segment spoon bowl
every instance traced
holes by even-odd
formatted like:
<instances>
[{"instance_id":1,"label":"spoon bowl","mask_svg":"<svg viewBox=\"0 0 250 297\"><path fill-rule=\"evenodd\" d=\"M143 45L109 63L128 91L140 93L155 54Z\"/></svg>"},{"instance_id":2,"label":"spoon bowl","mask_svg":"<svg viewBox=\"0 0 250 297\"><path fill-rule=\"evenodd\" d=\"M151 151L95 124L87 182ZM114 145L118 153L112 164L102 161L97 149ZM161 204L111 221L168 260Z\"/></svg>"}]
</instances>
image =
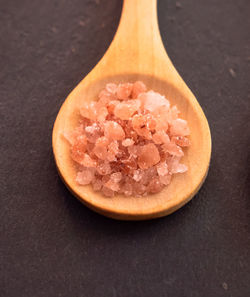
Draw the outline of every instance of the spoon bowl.
<instances>
[{"instance_id":1,"label":"spoon bowl","mask_svg":"<svg viewBox=\"0 0 250 297\"><path fill-rule=\"evenodd\" d=\"M209 127L205 116L196 99L177 72L166 53L162 43L157 23L156 0L125 0L120 24L112 44L102 59L97 65L78 85L69 95L62 106L55 121L53 132L53 150L56 163L59 173L69 190L85 205L101 214L117 219L132 220L139 220L155 218L170 214L185 204L196 194L206 177L209 165L211 152L211 137ZM182 161L190 168L186 173L174 175L170 184L159 193L141 197L126 197L122 195L116 195L112 198L107 198L99 192L94 192L91 185L87 186L80 186L75 182L76 171L74 163L70 155L68 142L61 136L64 132L72 130L76 127L79 119L79 106L96 99L99 92L109 82L119 83L124 82L134 82L138 80L144 81L148 88L165 95L172 105L176 105L180 111L180 117L187 120L191 132L190 136L191 146L186 150Z\"/></svg>"}]
</instances>

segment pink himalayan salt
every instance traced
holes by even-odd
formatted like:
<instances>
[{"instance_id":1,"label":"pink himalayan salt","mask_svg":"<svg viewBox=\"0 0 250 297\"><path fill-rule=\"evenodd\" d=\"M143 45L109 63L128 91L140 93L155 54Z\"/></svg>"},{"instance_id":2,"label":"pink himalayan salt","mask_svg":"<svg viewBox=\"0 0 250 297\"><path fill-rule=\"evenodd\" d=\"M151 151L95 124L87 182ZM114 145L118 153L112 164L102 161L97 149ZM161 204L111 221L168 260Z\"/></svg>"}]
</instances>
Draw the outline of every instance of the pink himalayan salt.
<instances>
[{"instance_id":1,"label":"pink himalayan salt","mask_svg":"<svg viewBox=\"0 0 250 297\"><path fill-rule=\"evenodd\" d=\"M102 188L102 193L107 197L113 197L115 192L111 189L107 187L106 186L105 184Z\"/></svg>"},{"instance_id":2,"label":"pink himalayan salt","mask_svg":"<svg viewBox=\"0 0 250 297\"><path fill-rule=\"evenodd\" d=\"M130 155L130 156L136 158L138 156L139 150L139 146L137 145L132 145L134 146L130 146L128 147L128 151Z\"/></svg>"},{"instance_id":3,"label":"pink himalayan salt","mask_svg":"<svg viewBox=\"0 0 250 297\"><path fill-rule=\"evenodd\" d=\"M86 149L87 143L87 139L85 135L80 135L82 136L77 136L77 137L73 143L71 147L71 156L74 161L80 164L82 160L84 157Z\"/></svg>"},{"instance_id":4,"label":"pink himalayan salt","mask_svg":"<svg viewBox=\"0 0 250 297\"><path fill-rule=\"evenodd\" d=\"M133 192L136 197L145 196L147 193L147 187L144 185L138 182L134 182L136 183L133 183Z\"/></svg>"},{"instance_id":5,"label":"pink himalayan salt","mask_svg":"<svg viewBox=\"0 0 250 297\"><path fill-rule=\"evenodd\" d=\"M102 188L103 184L101 180L99 179L94 179L92 182L92 186L95 192L96 191L100 191Z\"/></svg>"},{"instance_id":6,"label":"pink himalayan salt","mask_svg":"<svg viewBox=\"0 0 250 297\"><path fill-rule=\"evenodd\" d=\"M129 138L127 138L122 141L122 145L126 147L131 146L134 144L134 140Z\"/></svg>"},{"instance_id":7,"label":"pink himalayan salt","mask_svg":"<svg viewBox=\"0 0 250 297\"><path fill-rule=\"evenodd\" d=\"M176 106L172 106L174 107L170 108L169 116L170 118L169 117L169 122L171 123L178 118L180 112L179 111Z\"/></svg>"},{"instance_id":8,"label":"pink himalayan salt","mask_svg":"<svg viewBox=\"0 0 250 297\"><path fill-rule=\"evenodd\" d=\"M91 126L87 126L85 129L85 134L87 138L88 141L92 143L95 143L97 140L101 135L101 128L97 123L93 123Z\"/></svg>"},{"instance_id":9,"label":"pink himalayan salt","mask_svg":"<svg viewBox=\"0 0 250 297\"><path fill-rule=\"evenodd\" d=\"M161 191L163 187L163 185L160 181L159 177L154 177L149 183L148 188L147 186L147 191L150 193L157 193Z\"/></svg>"},{"instance_id":10,"label":"pink himalayan salt","mask_svg":"<svg viewBox=\"0 0 250 297\"><path fill-rule=\"evenodd\" d=\"M108 138L115 140L123 140L125 137L125 133L123 129L117 122L113 121L106 121L104 124L104 135Z\"/></svg>"},{"instance_id":11,"label":"pink himalayan salt","mask_svg":"<svg viewBox=\"0 0 250 297\"><path fill-rule=\"evenodd\" d=\"M107 156L107 149L109 142L107 138L103 136L99 138L98 138L95 144L95 146L93 150L94 154L100 159L102 160L106 160Z\"/></svg>"},{"instance_id":12,"label":"pink himalayan salt","mask_svg":"<svg viewBox=\"0 0 250 297\"><path fill-rule=\"evenodd\" d=\"M72 145L75 143L78 137L81 138L85 139L84 134L84 128L85 128L83 124L81 123L79 126L72 131L67 131L63 133L63 135L68 142Z\"/></svg>"},{"instance_id":13,"label":"pink himalayan salt","mask_svg":"<svg viewBox=\"0 0 250 297\"><path fill-rule=\"evenodd\" d=\"M147 127L147 123L146 118L144 115L135 115L132 119L132 126L135 131L136 131L139 136L141 136L146 139L150 140L152 137L151 133Z\"/></svg>"},{"instance_id":14,"label":"pink himalayan salt","mask_svg":"<svg viewBox=\"0 0 250 297\"><path fill-rule=\"evenodd\" d=\"M109 83L106 85L106 89L109 93L116 94L117 90L117 85L113 83Z\"/></svg>"},{"instance_id":15,"label":"pink himalayan salt","mask_svg":"<svg viewBox=\"0 0 250 297\"><path fill-rule=\"evenodd\" d=\"M172 174L177 173L182 173L186 172L188 168L187 167L186 165L179 163L180 159L180 157L175 157L173 156L167 160L169 169Z\"/></svg>"},{"instance_id":16,"label":"pink himalayan salt","mask_svg":"<svg viewBox=\"0 0 250 297\"><path fill-rule=\"evenodd\" d=\"M116 95L115 94L111 92L106 89L105 89L101 91L99 95L99 99L98 103L99 105L104 106L108 104L108 102L109 102L116 99Z\"/></svg>"},{"instance_id":17,"label":"pink himalayan salt","mask_svg":"<svg viewBox=\"0 0 250 297\"><path fill-rule=\"evenodd\" d=\"M97 166L97 162L91 158L88 154L85 153L83 156L83 158L80 163L82 165L85 167L91 167L95 168Z\"/></svg>"},{"instance_id":18,"label":"pink himalayan salt","mask_svg":"<svg viewBox=\"0 0 250 297\"><path fill-rule=\"evenodd\" d=\"M138 81L133 84L132 93L132 98L134 99L138 98L138 96L142 93L146 92L147 89L144 83L140 81Z\"/></svg>"},{"instance_id":19,"label":"pink himalayan salt","mask_svg":"<svg viewBox=\"0 0 250 297\"><path fill-rule=\"evenodd\" d=\"M166 106L163 106L156 108L152 113L154 117L156 124L156 130L160 130L167 131L168 129L169 123L171 122L172 118L171 110Z\"/></svg>"},{"instance_id":20,"label":"pink himalayan salt","mask_svg":"<svg viewBox=\"0 0 250 297\"><path fill-rule=\"evenodd\" d=\"M92 102L88 105L85 105L80 108L80 115L85 118L95 121L96 119L96 102Z\"/></svg>"},{"instance_id":21,"label":"pink himalayan salt","mask_svg":"<svg viewBox=\"0 0 250 297\"><path fill-rule=\"evenodd\" d=\"M129 120L132 116L133 114L139 110L141 103L141 101L136 99L132 100L128 100L117 104L114 110L114 115L122 120Z\"/></svg>"},{"instance_id":22,"label":"pink himalayan salt","mask_svg":"<svg viewBox=\"0 0 250 297\"><path fill-rule=\"evenodd\" d=\"M157 167L157 172L159 176L164 176L168 174L168 166L166 162L162 162L158 164Z\"/></svg>"},{"instance_id":23,"label":"pink himalayan salt","mask_svg":"<svg viewBox=\"0 0 250 297\"><path fill-rule=\"evenodd\" d=\"M135 130L133 130L132 124L131 120L129 121L127 121L127 123L124 128L124 132L125 132L127 138L131 138L134 142L137 142L139 137L139 136Z\"/></svg>"},{"instance_id":24,"label":"pink himalayan salt","mask_svg":"<svg viewBox=\"0 0 250 297\"><path fill-rule=\"evenodd\" d=\"M111 167L109 162L103 162L105 163L101 163L96 167L96 171L97 169L98 174L103 175L107 175L111 173L112 171Z\"/></svg>"},{"instance_id":25,"label":"pink himalayan salt","mask_svg":"<svg viewBox=\"0 0 250 297\"><path fill-rule=\"evenodd\" d=\"M125 195L126 196L131 196L133 193L133 184L130 179L126 179L125 183L122 185L121 186L121 193Z\"/></svg>"},{"instance_id":26,"label":"pink himalayan salt","mask_svg":"<svg viewBox=\"0 0 250 297\"><path fill-rule=\"evenodd\" d=\"M153 91L147 91L145 85L141 82L135 82L134 84L128 83L118 85L113 83L107 84L105 89L100 92L98 101L80 107L80 114L79 125L72 131L63 134L69 142L71 157L81 168L76 177L76 182L81 185L92 184L94 191L100 191L106 196L112 197L117 193L127 196L144 196L150 193L157 193L170 183L173 174L187 172L187 166L179 162L184 153L182 149L190 145L190 141L187 136L189 132L187 122L179 118L179 112L176 106L171 107L165 97Z\"/></svg>"},{"instance_id":27,"label":"pink himalayan salt","mask_svg":"<svg viewBox=\"0 0 250 297\"><path fill-rule=\"evenodd\" d=\"M157 131L153 136L152 138L155 144L169 143L170 141L170 139L168 135L165 131Z\"/></svg>"},{"instance_id":28,"label":"pink himalayan salt","mask_svg":"<svg viewBox=\"0 0 250 297\"><path fill-rule=\"evenodd\" d=\"M91 170L85 169L83 170L78 172L76 178L77 183L79 183L81 185L85 185L90 184L94 177L93 171Z\"/></svg>"},{"instance_id":29,"label":"pink himalayan salt","mask_svg":"<svg viewBox=\"0 0 250 297\"><path fill-rule=\"evenodd\" d=\"M168 175L160 176L159 177L160 182L164 185L166 186L167 185L171 182L171 177L172 177L169 173Z\"/></svg>"},{"instance_id":30,"label":"pink himalayan salt","mask_svg":"<svg viewBox=\"0 0 250 297\"><path fill-rule=\"evenodd\" d=\"M172 120L172 124L170 130L170 134L172 135L181 136L185 136L190 134L189 127L188 129L187 122L185 120L181 119L177 119L173 121Z\"/></svg>"},{"instance_id":31,"label":"pink himalayan salt","mask_svg":"<svg viewBox=\"0 0 250 297\"><path fill-rule=\"evenodd\" d=\"M145 170L142 170L142 177L140 181L142 184L147 185L148 185L152 178L156 176L157 176L157 171L155 166L151 167Z\"/></svg>"},{"instance_id":32,"label":"pink himalayan salt","mask_svg":"<svg viewBox=\"0 0 250 297\"><path fill-rule=\"evenodd\" d=\"M110 179L114 182L119 183L121 181L122 177L122 176L121 172L114 172L116 173L112 173L110 177Z\"/></svg>"},{"instance_id":33,"label":"pink himalayan salt","mask_svg":"<svg viewBox=\"0 0 250 297\"><path fill-rule=\"evenodd\" d=\"M135 170L137 169L137 163L135 158L134 157L130 157L127 159L128 158L124 158L126 159L122 158L120 160L122 164L122 167L120 168L121 172L122 172L127 175L131 175L134 171Z\"/></svg>"},{"instance_id":34,"label":"pink himalayan salt","mask_svg":"<svg viewBox=\"0 0 250 297\"><path fill-rule=\"evenodd\" d=\"M98 109L97 117L97 121L100 122L104 122L108 114L108 109L105 107L103 106Z\"/></svg>"},{"instance_id":35,"label":"pink himalayan salt","mask_svg":"<svg viewBox=\"0 0 250 297\"><path fill-rule=\"evenodd\" d=\"M163 144L163 146L162 146L165 151L174 156L182 157L184 154L181 148L182 147L177 146L175 143L171 142Z\"/></svg>"},{"instance_id":36,"label":"pink himalayan salt","mask_svg":"<svg viewBox=\"0 0 250 297\"><path fill-rule=\"evenodd\" d=\"M108 145L107 159L109 162L116 161L116 155L118 154L119 150L119 145L117 141L116 140L112 142Z\"/></svg>"},{"instance_id":37,"label":"pink himalayan salt","mask_svg":"<svg viewBox=\"0 0 250 297\"><path fill-rule=\"evenodd\" d=\"M150 114L146 114L145 116L144 114L144 117L146 124L147 129L152 132L156 130L157 126L158 126L158 119ZM161 130L159 129L157 129L157 130Z\"/></svg>"},{"instance_id":38,"label":"pink himalayan salt","mask_svg":"<svg viewBox=\"0 0 250 297\"><path fill-rule=\"evenodd\" d=\"M118 183L110 179L106 184L105 182L105 187L115 192L116 190L117 192L120 188Z\"/></svg>"},{"instance_id":39,"label":"pink himalayan salt","mask_svg":"<svg viewBox=\"0 0 250 297\"><path fill-rule=\"evenodd\" d=\"M146 169L155 165L160 161L160 157L159 152L157 148L152 142L141 147L138 155L138 164L141 169Z\"/></svg>"},{"instance_id":40,"label":"pink himalayan salt","mask_svg":"<svg viewBox=\"0 0 250 297\"><path fill-rule=\"evenodd\" d=\"M107 107L108 111L110 115L114 113L114 110L118 103L119 105L120 101L118 100L111 100L113 101L109 101Z\"/></svg>"},{"instance_id":41,"label":"pink himalayan salt","mask_svg":"<svg viewBox=\"0 0 250 297\"><path fill-rule=\"evenodd\" d=\"M137 182L139 182L142 178L142 174L140 170L134 170L133 179Z\"/></svg>"},{"instance_id":42,"label":"pink himalayan salt","mask_svg":"<svg viewBox=\"0 0 250 297\"><path fill-rule=\"evenodd\" d=\"M153 91L148 91L150 92L140 94L139 99L141 100L143 108L148 111L152 112L158 108L160 108L164 106L168 108L169 108L170 105L168 100L163 96L160 95L160 94Z\"/></svg>"},{"instance_id":43,"label":"pink himalayan salt","mask_svg":"<svg viewBox=\"0 0 250 297\"><path fill-rule=\"evenodd\" d=\"M133 85L134 84L128 83L123 83L125 84L120 84L117 89L117 98L121 100L125 100L129 99L130 96L132 91Z\"/></svg>"},{"instance_id":44,"label":"pink himalayan salt","mask_svg":"<svg viewBox=\"0 0 250 297\"><path fill-rule=\"evenodd\" d=\"M178 145L182 147L186 147L190 146L190 141L187 137L181 136L176 136L178 137L173 137L172 136L171 141Z\"/></svg>"}]
</instances>

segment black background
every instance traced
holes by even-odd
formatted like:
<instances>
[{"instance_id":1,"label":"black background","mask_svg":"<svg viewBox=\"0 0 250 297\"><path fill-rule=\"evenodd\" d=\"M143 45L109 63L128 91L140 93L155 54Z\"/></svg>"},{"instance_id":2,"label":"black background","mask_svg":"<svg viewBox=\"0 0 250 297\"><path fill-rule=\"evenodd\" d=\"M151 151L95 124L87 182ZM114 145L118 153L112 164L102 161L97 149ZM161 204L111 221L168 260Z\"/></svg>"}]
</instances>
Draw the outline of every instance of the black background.
<instances>
[{"instance_id":1,"label":"black background","mask_svg":"<svg viewBox=\"0 0 250 297\"><path fill-rule=\"evenodd\" d=\"M189 0L177 2L170 0L158 0L159 23L163 41L172 60L179 72L198 99L208 118L212 132L213 150L209 175L198 195L187 205L169 217L146 222L124 222L107 219L87 209L68 192L57 174L51 147L51 133L56 114L67 95L101 58L111 41L119 21L122 3L118 0L57 0L0 0L0 65L1 151L0 248L0 297L51 297L60 296L67 297L126 296L217 297L223 296L250 297L250 135L250 88L249 84L250 44L249 36L250 22L250 0L215 0L203 1Z\"/></svg>"}]
</instances>

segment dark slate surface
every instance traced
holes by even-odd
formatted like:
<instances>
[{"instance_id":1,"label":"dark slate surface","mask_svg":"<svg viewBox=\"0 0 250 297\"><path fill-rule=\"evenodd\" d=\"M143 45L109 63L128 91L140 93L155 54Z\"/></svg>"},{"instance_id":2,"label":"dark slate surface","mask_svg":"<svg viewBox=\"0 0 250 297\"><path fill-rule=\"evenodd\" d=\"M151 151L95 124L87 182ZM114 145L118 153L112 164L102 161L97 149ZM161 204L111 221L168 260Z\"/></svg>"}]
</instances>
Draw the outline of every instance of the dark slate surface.
<instances>
[{"instance_id":1,"label":"dark slate surface","mask_svg":"<svg viewBox=\"0 0 250 297\"><path fill-rule=\"evenodd\" d=\"M128 297L159 297L163 296L180 297L246 297L250 296L250 170L250 127L249 123L250 109L249 84L250 42L249 38L250 20L250 0L235 0L185 1L159 0L159 22L163 40L169 54L178 70L199 100L209 120L213 141L213 151L210 171L207 180L198 195L186 206L171 216L153 221L139 222L122 222L110 220L92 212L80 204L66 189L58 177L53 159L51 147L51 133L54 120L62 102L69 92L92 68L102 56L111 41L117 26L121 10L121 1L55 0L0 0L0 73L1 123L0 230L0 297L95 297L99 296Z\"/></svg>"}]
</instances>

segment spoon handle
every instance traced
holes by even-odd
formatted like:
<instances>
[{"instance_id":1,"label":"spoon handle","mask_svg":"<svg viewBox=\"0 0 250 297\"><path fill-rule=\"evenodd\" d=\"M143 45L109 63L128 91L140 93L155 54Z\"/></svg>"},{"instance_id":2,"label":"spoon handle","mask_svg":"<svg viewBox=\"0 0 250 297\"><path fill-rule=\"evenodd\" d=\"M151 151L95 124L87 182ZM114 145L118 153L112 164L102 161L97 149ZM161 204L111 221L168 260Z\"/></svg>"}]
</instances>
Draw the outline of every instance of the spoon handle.
<instances>
[{"instance_id":1,"label":"spoon handle","mask_svg":"<svg viewBox=\"0 0 250 297\"><path fill-rule=\"evenodd\" d=\"M162 42L159 30L157 16L157 0L124 0L120 22L117 31L109 48L104 57L105 64L108 63L113 65L112 60L120 61L121 63L117 65L120 71L122 67L124 71L137 71L139 66L141 71L147 72L152 70L152 63L148 63L148 61L155 61L155 59L159 60L159 65L162 60L166 61L166 52Z\"/></svg>"},{"instance_id":2,"label":"spoon handle","mask_svg":"<svg viewBox=\"0 0 250 297\"><path fill-rule=\"evenodd\" d=\"M105 77L129 73L135 74L139 73L152 76L156 75L169 78L173 77L173 81L176 81L177 73L165 50L161 37L158 25L157 12L157 0L124 0L120 22L117 31L111 44L101 60L99 62L89 76L90 81L96 81L99 77L102 78L105 72Z\"/></svg>"},{"instance_id":3,"label":"spoon handle","mask_svg":"<svg viewBox=\"0 0 250 297\"><path fill-rule=\"evenodd\" d=\"M138 51L139 50L145 48L147 49L151 47L153 43L161 41L160 36L157 17L157 0L124 0L122 12L119 26L117 32L115 36L115 41L124 44L125 46Z\"/></svg>"}]
</instances>

